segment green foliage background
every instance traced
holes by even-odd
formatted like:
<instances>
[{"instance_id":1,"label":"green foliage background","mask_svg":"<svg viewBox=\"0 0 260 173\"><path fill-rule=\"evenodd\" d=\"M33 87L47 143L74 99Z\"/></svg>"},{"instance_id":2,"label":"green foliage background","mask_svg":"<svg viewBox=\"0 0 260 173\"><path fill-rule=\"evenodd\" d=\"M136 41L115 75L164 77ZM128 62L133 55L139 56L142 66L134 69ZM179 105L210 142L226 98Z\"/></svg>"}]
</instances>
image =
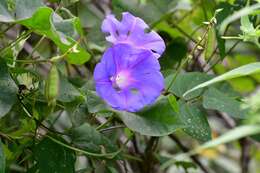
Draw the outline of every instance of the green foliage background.
<instances>
[{"instance_id":1,"label":"green foliage background","mask_svg":"<svg viewBox=\"0 0 260 173\"><path fill-rule=\"evenodd\" d=\"M26 172L31 173L174 173L256 173L260 172L260 61L260 46L259 42L260 32L260 2L256 0L0 0L0 173ZM155 104L147 107L136 113L113 110L97 96L92 78L95 66L108 46L100 29L102 21L106 14L113 13L119 18L125 10L141 18L162 36L166 44L166 51L160 59L161 69L165 79L165 90Z\"/></svg>"}]
</instances>

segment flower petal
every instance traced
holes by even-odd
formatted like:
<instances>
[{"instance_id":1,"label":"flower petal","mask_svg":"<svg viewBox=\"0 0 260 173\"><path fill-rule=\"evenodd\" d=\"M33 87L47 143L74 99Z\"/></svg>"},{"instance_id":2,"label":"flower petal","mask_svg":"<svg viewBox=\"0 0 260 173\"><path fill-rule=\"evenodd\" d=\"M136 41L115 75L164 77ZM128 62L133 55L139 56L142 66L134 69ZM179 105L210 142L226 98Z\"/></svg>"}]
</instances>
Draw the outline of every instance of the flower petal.
<instances>
[{"instance_id":1,"label":"flower petal","mask_svg":"<svg viewBox=\"0 0 260 173\"><path fill-rule=\"evenodd\" d=\"M133 15L125 11L122 15L122 21L118 21L115 17L114 15L108 15L105 19L102 24L102 32L110 34L106 37L107 41L108 41L114 44L122 43L129 44L135 47L152 51L155 57L159 58L164 51L165 49L165 44L162 38L154 31L148 32L144 31L150 28L148 26L141 18L133 16Z\"/></svg>"},{"instance_id":2,"label":"flower petal","mask_svg":"<svg viewBox=\"0 0 260 173\"><path fill-rule=\"evenodd\" d=\"M160 72L160 66L158 60L153 57L151 51L138 49L126 44L117 44L107 50L103 56L101 61L96 67L94 71L94 77L96 84L96 90L99 96L101 97L112 107L119 110L124 110L132 112L136 112L145 106L153 103L160 94L164 87L164 82L162 74ZM129 84L127 87L117 90L113 85L113 81L111 81L111 74L114 78L122 70L128 72L130 77L128 80Z\"/></svg>"}]
</instances>

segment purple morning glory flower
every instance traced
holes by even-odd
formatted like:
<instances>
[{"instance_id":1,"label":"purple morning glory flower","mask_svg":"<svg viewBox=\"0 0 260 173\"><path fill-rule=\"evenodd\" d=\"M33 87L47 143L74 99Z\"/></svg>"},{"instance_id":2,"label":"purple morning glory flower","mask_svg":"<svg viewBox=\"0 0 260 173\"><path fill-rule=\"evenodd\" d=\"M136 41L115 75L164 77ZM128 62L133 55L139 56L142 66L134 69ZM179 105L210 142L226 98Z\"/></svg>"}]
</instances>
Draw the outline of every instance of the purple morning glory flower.
<instances>
[{"instance_id":1,"label":"purple morning glory flower","mask_svg":"<svg viewBox=\"0 0 260 173\"><path fill-rule=\"evenodd\" d=\"M94 79L96 84L96 88L97 94L101 97L112 107L119 110L123 110L131 112L135 112L139 110L145 106L153 103L160 94L164 87L164 82L162 74L160 72L160 66L158 61L153 55L151 51L141 49L137 49L127 44L117 44L107 50L104 54L100 63L98 63L94 71Z\"/></svg>"},{"instance_id":2,"label":"purple morning glory flower","mask_svg":"<svg viewBox=\"0 0 260 173\"><path fill-rule=\"evenodd\" d=\"M165 49L165 44L162 38L155 31L147 32L145 31L149 29L149 27L141 18L133 16L133 15L127 12L123 12L125 13L122 13L122 20L120 21L117 20L113 14L106 16L106 17L102 24L102 32L109 34L106 38L106 40L114 44L122 43L129 44L138 48L145 49L152 51L154 56L158 59L164 51Z\"/></svg>"}]
</instances>

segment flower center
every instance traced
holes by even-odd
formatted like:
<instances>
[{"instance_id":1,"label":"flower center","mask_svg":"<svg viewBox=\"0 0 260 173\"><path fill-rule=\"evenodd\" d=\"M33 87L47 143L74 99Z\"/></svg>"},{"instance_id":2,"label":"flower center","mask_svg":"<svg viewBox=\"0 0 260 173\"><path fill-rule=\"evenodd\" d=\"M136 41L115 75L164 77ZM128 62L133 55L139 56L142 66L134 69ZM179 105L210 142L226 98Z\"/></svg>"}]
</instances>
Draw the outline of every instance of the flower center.
<instances>
[{"instance_id":1,"label":"flower center","mask_svg":"<svg viewBox=\"0 0 260 173\"><path fill-rule=\"evenodd\" d=\"M120 72L114 76L113 75L110 79L112 82L114 88L118 90L120 90L128 86L129 85L130 77L129 73L126 71L122 71Z\"/></svg>"}]
</instances>

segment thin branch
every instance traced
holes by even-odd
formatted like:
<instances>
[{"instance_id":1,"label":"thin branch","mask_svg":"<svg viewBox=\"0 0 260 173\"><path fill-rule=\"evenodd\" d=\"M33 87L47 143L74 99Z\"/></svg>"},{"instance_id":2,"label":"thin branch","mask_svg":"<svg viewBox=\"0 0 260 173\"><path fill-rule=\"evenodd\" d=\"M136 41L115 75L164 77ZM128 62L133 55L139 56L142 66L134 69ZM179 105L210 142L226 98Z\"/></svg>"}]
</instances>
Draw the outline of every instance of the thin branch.
<instances>
[{"instance_id":1,"label":"thin branch","mask_svg":"<svg viewBox=\"0 0 260 173\"><path fill-rule=\"evenodd\" d=\"M252 142L248 139L250 138L243 138L239 140L239 143L241 147L241 154L240 158L241 168L241 173L249 173L250 154L250 147ZM236 126L236 122L230 117L226 114L225 113L221 113L217 111L216 113L221 117L229 128L234 128Z\"/></svg>"},{"instance_id":2,"label":"thin branch","mask_svg":"<svg viewBox=\"0 0 260 173\"><path fill-rule=\"evenodd\" d=\"M30 59L36 51L37 49L41 44L45 38L45 36L42 36L39 41L38 41L34 47L31 52L25 59ZM38 52L37 53L38 55Z\"/></svg>"},{"instance_id":3,"label":"thin branch","mask_svg":"<svg viewBox=\"0 0 260 173\"><path fill-rule=\"evenodd\" d=\"M110 159L112 159L122 151L122 149L121 147L118 151L110 153L103 153L105 154L99 153L94 153L83 150L72 146L66 144L48 135L44 135L54 142L66 148L82 153L89 156L96 157L102 157Z\"/></svg>"},{"instance_id":4,"label":"thin branch","mask_svg":"<svg viewBox=\"0 0 260 173\"><path fill-rule=\"evenodd\" d=\"M221 113L218 111L216 111L216 115L220 117L224 122L229 129L230 127L230 129L235 127L236 126L236 122L231 117L225 113Z\"/></svg>"},{"instance_id":5,"label":"thin branch","mask_svg":"<svg viewBox=\"0 0 260 173\"><path fill-rule=\"evenodd\" d=\"M156 150L159 138L157 137L151 137L147 144L144 155L143 168L142 166L143 171L141 172L146 173L155 172L153 171L154 167L155 159L154 155L154 151Z\"/></svg>"},{"instance_id":6,"label":"thin branch","mask_svg":"<svg viewBox=\"0 0 260 173\"><path fill-rule=\"evenodd\" d=\"M186 153L190 151L187 147L183 145L179 139L173 134L169 135L169 136L179 147L184 153ZM204 173L209 173L209 171L200 161L197 155L191 155L190 157L201 169Z\"/></svg>"},{"instance_id":7,"label":"thin branch","mask_svg":"<svg viewBox=\"0 0 260 173\"><path fill-rule=\"evenodd\" d=\"M197 44L195 45L191 51L192 52L188 55L187 56L182 62L179 66L171 81L170 82L170 83L165 92L167 93L173 84L176 79L178 75L181 71L181 70L192 57L195 52L199 46L204 47L202 46L201 45L201 44L206 37L209 31L212 26L210 23L207 27L207 28L203 35Z\"/></svg>"},{"instance_id":8,"label":"thin branch","mask_svg":"<svg viewBox=\"0 0 260 173\"><path fill-rule=\"evenodd\" d=\"M197 44L201 47L204 48L203 45L200 44L199 41L195 40L192 36L187 33L181 28L177 25L173 23L171 24L170 25L170 26L175 28L176 29L182 34L190 40L196 44Z\"/></svg>"},{"instance_id":9,"label":"thin branch","mask_svg":"<svg viewBox=\"0 0 260 173\"><path fill-rule=\"evenodd\" d=\"M0 37L1 36L4 34L10 29L17 24L14 23L12 24L11 24L5 29L0 33Z\"/></svg>"},{"instance_id":10,"label":"thin branch","mask_svg":"<svg viewBox=\"0 0 260 173\"><path fill-rule=\"evenodd\" d=\"M124 125L116 125L118 126L107 127L109 128L100 129L99 132L101 132L101 133L113 130L127 127Z\"/></svg>"},{"instance_id":11,"label":"thin branch","mask_svg":"<svg viewBox=\"0 0 260 173\"><path fill-rule=\"evenodd\" d=\"M11 42L5 47L0 51L0 54L5 55L6 51L11 48L13 47L22 40L26 38L26 37L30 37L29 36L32 32L33 31L30 30L26 31L26 32L22 34L14 40Z\"/></svg>"},{"instance_id":12,"label":"thin branch","mask_svg":"<svg viewBox=\"0 0 260 173\"><path fill-rule=\"evenodd\" d=\"M241 167L241 173L249 173L249 169L250 155L250 148L251 142L246 138L244 138L239 141L240 142L241 150L241 155L240 159Z\"/></svg>"},{"instance_id":13,"label":"thin branch","mask_svg":"<svg viewBox=\"0 0 260 173\"><path fill-rule=\"evenodd\" d=\"M212 64L210 68L205 71L207 73L209 71L217 64L222 60L234 50L237 45L242 41L240 40L238 40L238 41L234 43L234 44L228 51L225 55L224 58L219 58L216 62Z\"/></svg>"},{"instance_id":14,"label":"thin branch","mask_svg":"<svg viewBox=\"0 0 260 173\"><path fill-rule=\"evenodd\" d=\"M72 66L77 73L79 76L80 74L80 77L84 78L85 76L83 72L78 68L79 67L73 64L72 65Z\"/></svg>"}]
</instances>

